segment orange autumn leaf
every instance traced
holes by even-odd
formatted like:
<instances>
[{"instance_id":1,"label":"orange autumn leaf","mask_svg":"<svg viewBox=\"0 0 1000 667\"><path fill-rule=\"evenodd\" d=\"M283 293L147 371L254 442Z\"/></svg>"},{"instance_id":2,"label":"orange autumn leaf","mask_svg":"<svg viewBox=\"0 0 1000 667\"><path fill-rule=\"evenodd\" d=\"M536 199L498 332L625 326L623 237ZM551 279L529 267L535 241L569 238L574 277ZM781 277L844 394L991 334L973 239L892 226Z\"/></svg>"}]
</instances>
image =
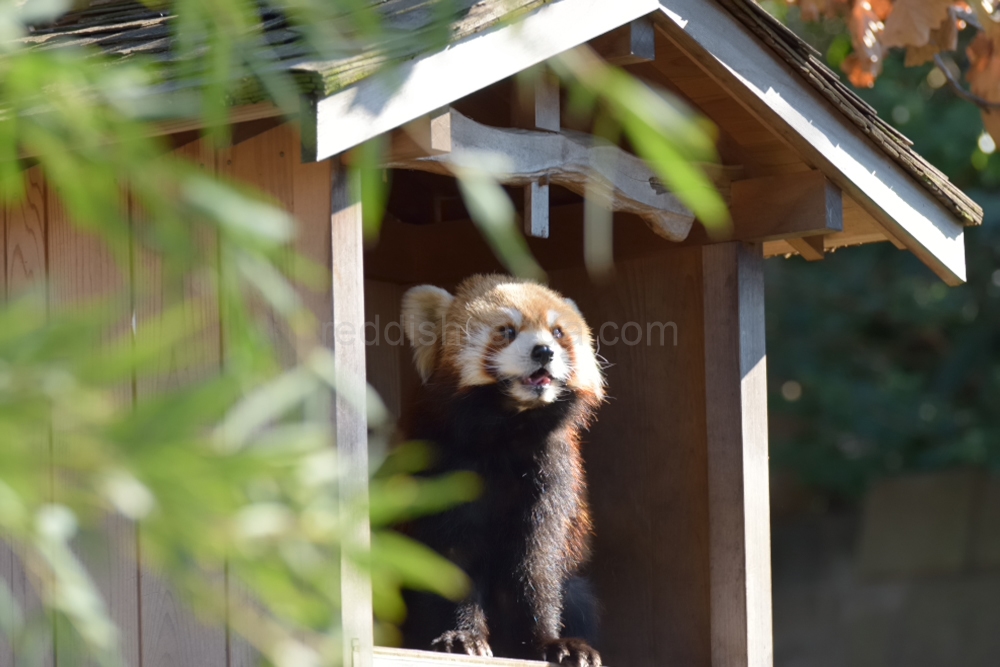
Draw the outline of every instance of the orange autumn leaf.
<instances>
[{"instance_id":1,"label":"orange autumn leaf","mask_svg":"<svg viewBox=\"0 0 1000 667\"><path fill-rule=\"evenodd\" d=\"M956 0L896 0L891 13L885 21L885 30L880 39L886 48L897 47L923 46L928 44L931 38L931 31L941 25L943 21L950 20L949 9Z\"/></svg>"},{"instance_id":2,"label":"orange autumn leaf","mask_svg":"<svg viewBox=\"0 0 1000 667\"><path fill-rule=\"evenodd\" d=\"M958 33L958 27L955 21L949 16L936 28L931 31L928 43L921 46L910 46L906 48L905 66L909 67L921 65L932 60L937 53L951 51L957 49Z\"/></svg>"},{"instance_id":3,"label":"orange autumn leaf","mask_svg":"<svg viewBox=\"0 0 1000 667\"><path fill-rule=\"evenodd\" d=\"M855 87L872 87L883 66L884 47L880 38L884 25L868 0L858 0L854 5L848 18L848 28L851 36L853 51L840 66Z\"/></svg>"},{"instance_id":4,"label":"orange autumn leaf","mask_svg":"<svg viewBox=\"0 0 1000 667\"><path fill-rule=\"evenodd\" d=\"M972 93L990 102L1000 103L1000 46L995 40L995 36L984 32L979 34L968 47L967 54L971 66L966 73L966 78L969 82ZM981 113L984 126L986 130L996 142L1000 143L1000 109L988 110L983 109Z\"/></svg>"}]
</instances>

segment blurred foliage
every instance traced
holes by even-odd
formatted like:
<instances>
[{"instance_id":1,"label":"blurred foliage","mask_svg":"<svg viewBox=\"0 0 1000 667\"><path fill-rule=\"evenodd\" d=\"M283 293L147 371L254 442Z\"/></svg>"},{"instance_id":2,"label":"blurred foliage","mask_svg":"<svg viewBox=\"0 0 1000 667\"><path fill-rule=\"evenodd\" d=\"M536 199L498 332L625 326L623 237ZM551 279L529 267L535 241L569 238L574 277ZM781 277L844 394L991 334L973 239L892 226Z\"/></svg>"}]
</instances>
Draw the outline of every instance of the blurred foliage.
<instances>
[{"instance_id":1,"label":"blurred foliage","mask_svg":"<svg viewBox=\"0 0 1000 667\"><path fill-rule=\"evenodd\" d=\"M910 253L898 251L888 243L841 250L811 265L797 258L767 262L768 320L772 461L776 470L789 471L828 500L854 502L873 478L906 472L968 466L1000 468L1000 417L994 398L1000 389L1000 195L1000 165L991 141L981 141L983 130L977 107L956 97L932 65L905 68L902 53L893 53L874 88L856 92L913 141L914 148L982 204L986 214L983 227L966 229L968 285L950 289ZM782 0L767 7L821 51L836 72L850 45L840 19L802 24L796 8L787 8Z\"/></svg>"},{"instance_id":2,"label":"blurred foliage","mask_svg":"<svg viewBox=\"0 0 1000 667\"><path fill-rule=\"evenodd\" d=\"M95 568L135 554L109 554L107 532L127 533L137 520L143 558L205 619L224 619L274 665L338 664L339 561L343 556L372 571L376 614L384 637L405 614L399 588L407 586L460 597L467 581L457 567L390 529L395 522L475 498L478 481L463 475L431 480L411 476L427 462L426 451L404 446L371 482L368 499L354 496L333 448L329 413L335 391L367 413L373 438L385 440L392 429L380 400L338 374L317 322L299 295L330 280L326 269L289 256L295 222L259 195L213 177L176 157L149 124L173 118L202 118L207 140L225 142L227 105L256 81L285 112L298 111L298 90L261 34L261 10L284 13L316 60L406 51L397 41L441 47L461 3L433 0L429 29L407 34L383 29L379 3L362 0L180 0L170 3L173 59L111 58L87 48L41 48L27 40L33 26L45 25L69 9L66 0L0 0L0 205L8 209L24 200L25 168L34 162L74 223L103 242L131 281L99 303L62 304L52 284L0 295L0 530L27 570L41 606L29 604L0 579L0 630L13 645L20 664L42 663L57 622L60 664L119 664L118 637L95 581ZM573 112L594 117L602 139L636 146L684 202L715 228L727 224L727 212L697 163L714 161L713 129L673 99L578 51L551 63L567 88ZM507 266L523 274L538 275L500 184L504 167L485 159L456 171L469 208ZM366 145L351 176L362 186L368 239L377 237L384 190L378 171L382 142ZM369 508L373 532L371 553L351 537ZM140 257L157 271L139 271Z\"/></svg>"}]
</instances>

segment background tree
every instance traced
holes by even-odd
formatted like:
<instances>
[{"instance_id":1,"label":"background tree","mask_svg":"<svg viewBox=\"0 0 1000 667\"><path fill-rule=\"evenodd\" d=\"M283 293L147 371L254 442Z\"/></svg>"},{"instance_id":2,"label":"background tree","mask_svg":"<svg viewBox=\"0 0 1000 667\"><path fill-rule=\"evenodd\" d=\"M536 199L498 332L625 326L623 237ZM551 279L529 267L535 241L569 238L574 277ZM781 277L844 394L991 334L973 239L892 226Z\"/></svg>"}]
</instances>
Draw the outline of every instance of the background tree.
<instances>
[{"instance_id":1,"label":"background tree","mask_svg":"<svg viewBox=\"0 0 1000 667\"><path fill-rule=\"evenodd\" d=\"M975 81L983 60L976 51L993 39L993 14L949 2L909 1L801 2L797 8L773 1L766 7L823 53L831 67L845 71L864 99L914 141L915 148L985 207L986 224L967 231L968 285L949 289L911 257L885 244L828 256L826 261L812 266L798 260L767 263L773 459L776 470L794 474L827 501L853 503L876 476L964 466L1000 467L1000 421L992 399L1000 387L1000 242L996 226L1000 203L996 190L1000 177L993 136L984 132L979 115L989 124L992 114L956 91L949 78L959 81L961 69ZM973 84L976 94L990 100L992 92Z\"/></svg>"}]
</instances>

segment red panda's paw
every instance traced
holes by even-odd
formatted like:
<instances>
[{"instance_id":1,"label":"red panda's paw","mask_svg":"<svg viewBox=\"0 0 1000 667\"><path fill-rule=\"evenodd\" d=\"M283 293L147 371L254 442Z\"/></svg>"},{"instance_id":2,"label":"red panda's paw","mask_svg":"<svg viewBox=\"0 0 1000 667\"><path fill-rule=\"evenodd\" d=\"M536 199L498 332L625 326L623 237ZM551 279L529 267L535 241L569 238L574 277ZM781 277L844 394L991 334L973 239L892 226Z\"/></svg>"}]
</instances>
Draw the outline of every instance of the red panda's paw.
<instances>
[{"instance_id":1,"label":"red panda's paw","mask_svg":"<svg viewBox=\"0 0 1000 667\"><path fill-rule=\"evenodd\" d=\"M562 638L547 642L544 647L544 657L546 661L568 667L601 667L602 663L599 653L591 647L583 639L567 638Z\"/></svg>"},{"instance_id":2,"label":"red panda's paw","mask_svg":"<svg viewBox=\"0 0 1000 667\"><path fill-rule=\"evenodd\" d=\"M444 633L436 639L432 641L431 646L433 650L441 652L471 655L476 656L492 657L493 653L485 637L473 632L458 630L453 630Z\"/></svg>"}]
</instances>

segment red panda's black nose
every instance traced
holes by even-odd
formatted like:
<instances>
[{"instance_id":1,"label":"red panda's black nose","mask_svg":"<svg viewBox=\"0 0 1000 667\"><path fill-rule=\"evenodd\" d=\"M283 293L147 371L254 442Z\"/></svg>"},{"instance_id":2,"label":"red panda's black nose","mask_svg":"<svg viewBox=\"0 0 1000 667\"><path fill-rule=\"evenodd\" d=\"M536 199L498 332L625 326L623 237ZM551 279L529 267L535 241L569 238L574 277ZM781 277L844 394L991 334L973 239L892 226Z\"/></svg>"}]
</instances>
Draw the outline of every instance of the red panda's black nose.
<instances>
[{"instance_id":1,"label":"red panda's black nose","mask_svg":"<svg viewBox=\"0 0 1000 667\"><path fill-rule=\"evenodd\" d=\"M554 352L548 345L536 345L531 352L531 359L536 362L543 365L548 363L554 358Z\"/></svg>"}]
</instances>

